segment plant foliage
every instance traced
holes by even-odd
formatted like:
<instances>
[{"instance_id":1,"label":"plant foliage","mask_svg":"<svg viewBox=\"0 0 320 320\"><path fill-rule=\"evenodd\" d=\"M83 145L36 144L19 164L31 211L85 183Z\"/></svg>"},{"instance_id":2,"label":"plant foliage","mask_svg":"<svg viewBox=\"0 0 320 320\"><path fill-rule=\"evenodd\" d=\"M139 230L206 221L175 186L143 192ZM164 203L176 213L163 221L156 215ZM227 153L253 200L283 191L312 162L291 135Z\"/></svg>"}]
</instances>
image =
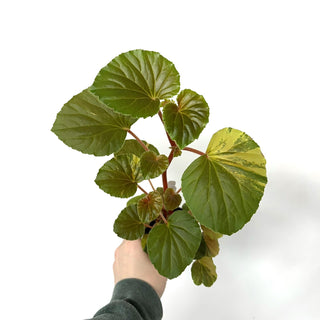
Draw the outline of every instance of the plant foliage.
<instances>
[{"instance_id":1,"label":"plant foliage","mask_svg":"<svg viewBox=\"0 0 320 320\"><path fill-rule=\"evenodd\" d=\"M112 196L124 198L130 198L114 223L114 231L119 237L129 240L142 239L142 244L159 273L171 279L178 276L193 262L191 269L192 279L196 285L211 286L217 278L216 267L212 260L220 253L219 239L223 234L230 235L243 228L257 210L267 182L266 171L266 161L257 143L245 133L233 128L224 128L214 133L205 152L187 146L199 137L209 120L209 107L203 96L189 89L180 90L180 76L173 63L156 52L141 50L133 50L119 55L103 68L99 72L91 86L73 97L62 107L51 129L66 145L81 152L97 156L114 155L100 169L94 182L105 192ZM170 149L168 155L160 154L156 147L134 134L131 128L138 119L150 117L159 114L159 120L163 124ZM185 170L181 179L181 189L177 190L168 184L167 171L175 156L180 156L186 151L195 153L199 155ZM155 188L150 180L162 176L162 186ZM139 184L148 179L152 190L146 192ZM128 133L135 139L128 139Z\"/></svg>"}]
</instances>

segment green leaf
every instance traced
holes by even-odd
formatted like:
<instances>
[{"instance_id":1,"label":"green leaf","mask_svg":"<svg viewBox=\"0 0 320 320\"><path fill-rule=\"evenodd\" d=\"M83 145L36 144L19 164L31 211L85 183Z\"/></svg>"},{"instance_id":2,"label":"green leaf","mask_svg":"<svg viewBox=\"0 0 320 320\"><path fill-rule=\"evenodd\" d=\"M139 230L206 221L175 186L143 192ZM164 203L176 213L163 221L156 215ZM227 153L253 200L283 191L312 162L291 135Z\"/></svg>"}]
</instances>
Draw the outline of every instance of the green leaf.
<instances>
[{"instance_id":1,"label":"green leaf","mask_svg":"<svg viewBox=\"0 0 320 320\"><path fill-rule=\"evenodd\" d=\"M108 155L120 149L123 144L127 134L127 131L137 119L116 113L104 104L95 96L86 89L79 94L75 96L63 106L56 119L53 125L52 130L65 144L72 148L87 154L92 154L96 156L101 156Z\"/></svg>"},{"instance_id":2,"label":"green leaf","mask_svg":"<svg viewBox=\"0 0 320 320\"><path fill-rule=\"evenodd\" d=\"M210 256L209 250L203 237L203 235L202 234L201 242L199 247L195 255L194 259L198 260L205 256Z\"/></svg>"},{"instance_id":3,"label":"green leaf","mask_svg":"<svg viewBox=\"0 0 320 320\"><path fill-rule=\"evenodd\" d=\"M145 195L143 192L143 194L136 196L132 198L127 201L127 206L133 205L137 205L138 201L146 196Z\"/></svg>"},{"instance_id":4,"label":"green leaf","mask_svg":"<svg viewBox=\"0 0 320 320\"><path fill-rule=\"evenodd\" d=\"M94 82L90 90L100 98L108 106L121 113L131 115L135 117L146 117L154 115L159 111L160 105L160 100L172 97L179 92L180 84L180 77L172 62L171 62L156 52L141 50L133 50L119 55L111 61L108 65L101 69Z\"/></svg>"},{"instance_id":5,"label":"green leaf","mask_svg":"<svg viewBox=\"0 0 320 320\"><path fill-rule=\"evenodd\" d=\"M180 204L182 200L181 196L174 191L175 190L171 188L167 188L163 195L163 199L164 205L166 210L172 210L177 209Z\"/></svg>"},{"instance_id":6,"label":"green leaf","mask_svg":"<svg viewBox=\"0 0 320 320\"><path fill-rule=\"evenodd\" d=\"M140 161L141 163L141 171L143 175L146 179L150 179L155 178L162 174L167 168L169 164L167 156L163 155L158 155L152 151L148 151L143 154Z\"/></svg>"},{"instance_id":7,"label":"green leaf","mask_svg":"<svg viewBox=\"0 0 320 320\"><path fill-rule=\"evenodd\" d=\"M97 176L95 181L100 188L107 193L113 196L117 197L126 198L131 196L135 194L137 189L137 183L143 180L140 170L139 158L134 155L128 154L113 158L104 164L100 169Z\"/></svg>"},{"instance_id":8,"label":"green leaf","mask_svg":"<svg viewBox=\"0 0 320 320\"><path fill-rule=\"evenodd\" d=\"M207 255L211 257L214 257L218 255L220 249L218 240L217 235L218 234L208 228L204 228L206 229L203 229L203 237L205 242L208 249L208 253Z\"/></svg>"},{"instance_id":9,"label":"green leaf","mask_svg":"<svg viewBox=\"0 0 320 320\"><path fill-rule=\"evenodd\" d=\"M179 210L173 213L168 219L168 223L154 226L152 230L150 231L147 243L149 257L152 262L160 274L170 279L177 277L192 261L199 246L201 239L201 233L199 225L192 216L185 211Z\"/></svg>"},{"instance_id":10,"label":"green leaf","mask_svg":"<svg viewBox=\"0 0 320 320\"><path fill-rule=\"evenodd\" d=\"M203 96L199 95L191 90L188 89L181 91L177 98L178 105L171 103L166 104L163 109L163 119L166 130L172 139L176 142L180 149L182 149L196 139L197 139L209 120L209 108Z\"/></svg>"},{"instance_id":11,"label":"green leaf","mask_svg":"<svg viewBox=\"0 0 320 320\"><path fill-rule=\"evenodd\" d=\"M120 150L115 153L114 152L114 156L117 156L125 154L133 154L139 157L139 159L142 155L142 154L146 152L145 150L136 139L130 139L125 141L123 145ZM149 150L154 152L158 155L159 155L159 151L152 145L146 142L147 141L142 141L147 147Z\"/></svg>"},{"instance_id":12,"label":"green leaf","mask_svg":"<svg viewBox=\"0 0 320 320\"><path fill-rule=\"evenodd\" d=\"M267 180L266 176L265 159L260 150L259 146L246 134L238 130L230 128L225 128L214 134L208 146L207 154L199 157L184 171L182 178L182 189L185 200L195 218L203 225L210 229L220 233L229 235L241 229L251 218L258 208Z\"/></svg>"},{"instance_id":13,"label":"green leaf","mask_svg":"<svg viewBox=\"0 0 320 320\"><path fill-rule=\"evenodd\" d=\"M204 284L207 288L213 285L217 278L216 269L216 267L210 257L204 257L199 260L196 260L193 264L191 268L192 278L195 284L198 285Z\"/></svg>"},{"instance_id":14,"label":"green leaf","mask_svg":"<svg viewBox=\"0 0 320 320\"><path fill-rule=\"evenodd\" d=\"M122 210L118 217L115 221L114 226L114 232L120 237L127 240L135 240L140 238L144 235L145 227L143 223L139 220L139 217L137 211L136 205L131 205Z\"/></svg>"},{"instance_id":15,"label":"green leaf","mask_svg":"<svg viewBox=\"0 0 320 320\"><path fill-rule=\"evenodd\" d=\"M140 220L144 222L144 223L148 223L152 221L158 217L162 209L163 205L162 197L161 196L159 192L155 191L150 193L143 198L138 201L137 205L138 213Z\"/></svg>"}]
</instances>

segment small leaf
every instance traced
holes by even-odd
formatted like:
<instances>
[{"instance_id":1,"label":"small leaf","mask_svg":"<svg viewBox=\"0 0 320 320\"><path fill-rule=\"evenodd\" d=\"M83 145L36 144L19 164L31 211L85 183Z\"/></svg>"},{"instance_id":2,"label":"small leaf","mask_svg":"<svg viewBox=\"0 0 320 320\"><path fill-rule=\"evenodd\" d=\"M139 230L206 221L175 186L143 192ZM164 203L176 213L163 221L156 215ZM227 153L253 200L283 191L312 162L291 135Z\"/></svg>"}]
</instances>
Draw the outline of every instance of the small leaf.
<instances>
[{"instance_id":1,"label":"small leaf","mask_svg":"<svg viewBox=\"0 0 320 320\"><path fill-rule=\"evenodd\" d=\"M58 114L54 124L52 130L65 144L72 148L87 154L92 154L98 156L108 155L120 149L123 144L127 134L127 131L130 127L137 119L122 115L115 112L104 104L95 96L86 89L79 94L75 96L63 106L61 110Z\"/></svg>"},{"instance_id":2,"label":"small leaf","mask_svg":"<svg viewBox=\"0 0 320 320\"><path fill-rule=\"evenodd\" d=\"M171 103L166 104L163 109L163 119L166 130L172 139L176 142L180 149L182 149L196 139L197 139L209 120L209 108L203 97L191 90L187 89L182 91L181 91L177 98L178 105Z\"/></svg>"},{"instance_id":3,"label":"small leaf","mask_svg":"<svg viewBox=\"0 0 320 320\"><path fill-rule=\"evenodd\" d=\"M192 277L193 280L196 285L200 285L203 284L207 287L209 287L213 285L217 278L216 269L216 267L210 257L204 257L199 260L196 260L193 264L191 269Z\"/></svg>"},{"instance_id":4,"label":"small leaf","mask_svg":"<svg viewBox=\"0 0 320 320\"><path fill-rule=\"evenodd\" d=\"M259 146L247 135L241 131L230 128L225 128L214 134L209 144L206 155L200 157L190 164L183 174L182 179L182 189L185 200L195 218L203 225L210 229L220 233L229 235L241 229L251 218L256 211L262 198L267 180L266 176L265 159L260 150Z\"/></svg>"},{"instance_id":5,"label":"small leaf","mask_svg":"<svg viewBox=\"0 0 320 320\"><path fill-rule=\"evenodd\" d=\"M145 227L143 223L139 220L139 217L137 211L136 205L131 205L122 210L118 217L115 221L114 226L114 232L120 237L127 240L135 240L140 238L144 235Z\"/></svg>"},{"instance_id":6,"label":"small leaf","mask_svg":"<svg viewBox=\"0 0 320 320\"><path fill-rule=\"evenodd\" d=\"M182 200L181 196L174 191L175 190L171 188L167 188L163 195L163 199L164 205L166 210L173 210L177 208L180 204Z\"/></svg>"},{"instance_id":7,"label":"small leaf","mask_svg":"<svg viewBox=\"0 0 320 320\"><path fill-rule=\"evenodd\" d=\"M143 194L136 196L132 198L127 201L127 206L133 205L137 205L138 201L146 196L145 195L143 192Z\"/></svg>"},{"instance_id":8,"label":"small leaf","mask_svg":"<svg viewBox=\"0 0 320 320\"><path fill-rule=\"evenodd\" d=\"M216 233L207 228L204 230L203 231L203 237L209 252L208 256L213 257L217 256L218 254L220 249L218 240L216 236Z\"/></svg>"},{"instance_id":9,"label":"small leaf","mask_svg":"<svg viewBox=\"0 0 320 320\"><path fill-rule=\"evenodd\" d=\"M177 277L192 261L199 246L201 239L201 232L198 224L192 216L185 211L180 210L174 212L168 219L168 223L154 226L152 230L150 231L147 243L149 257L152 262L160 274L170 279Z\"/></svg>"},{"instance_id":10,"label":"small leaf","mask_svg":"<svg viewBox=\"0 0 320 320\"><path fill-rule=\"evenodd\" d=\"M150 193L143 198L139 200L137 204L138 214L141 221L145 223L148 223L157 218L162 210L163 204L162 198L159 192L155 191Z\"/></svg>"},{"instance_id":11,"label":"small leaf","mask_svg":"<svg viewBox=\"0 0 320 320\"><path fill-rule=\"evenodd\" d=\"M126 198L131 196L135 194L137 189L137 183L142 181L143 179L140 171L139 158L134 155L126 154L112 159L107 162L103 165L99 171L95 181L100 188L107 193L113 196L117 197Z\"/></svg>"},{"instance_id":12,"label":"small leaf","mask_svg":"<svg viewBox=\"0 0 320 320\"><path fill-rule=\"evenodd\" d=\"M90 90L100 98L100 100L118 112L136 117L146 117L154 115L159 111L160 105L160 100L172 97L179 92L180 84L180 77L172 62L171 62L156 52L141 50L133 50L119 55L111 61L108 65L101 69L94 82Z\"/></svg>"},{"instance_id":13,"label":"small leaf","mask_svg":"<svg viewBox=\"0 0 320 320\"><path fill-rule=\"evenodd\" d=\"M203 237L203 234L202 237L200 245L195 255L194 259L198 260L205 256L210 256L209 250Z\"/></svg>"},{"instance_id":14,"label":"small leaf","mask_svg":"<svg viewBox=\"0 0 320 320\"><path fill-rule=\"evenodd\" d=\"M146 152L145 150L136 139L130 139L125 141L123 145L120 150L115 153L114 152L114 156L117 156L125 154L133 154L139 157L139 159L142 155L142 154ZM159 155L159 151L152 145L147 143L146 141L142 141L147 147L151 151L155 152L158 156Z\"/></svg>"},{"instance_id":15,"label":"small leaf","mask_svg":"<svg viewBox=\"0 0 320 320\"><path fill-rule=\"evenodd\" d=\"M152 151L148 151L143 154L140 161L141 163L141 171L143 175L146 179L150 179L155 178L162 174L167 168L169 164L168 162L168 158L164 155L158 155Z\"/></svg>"}]
</instances>

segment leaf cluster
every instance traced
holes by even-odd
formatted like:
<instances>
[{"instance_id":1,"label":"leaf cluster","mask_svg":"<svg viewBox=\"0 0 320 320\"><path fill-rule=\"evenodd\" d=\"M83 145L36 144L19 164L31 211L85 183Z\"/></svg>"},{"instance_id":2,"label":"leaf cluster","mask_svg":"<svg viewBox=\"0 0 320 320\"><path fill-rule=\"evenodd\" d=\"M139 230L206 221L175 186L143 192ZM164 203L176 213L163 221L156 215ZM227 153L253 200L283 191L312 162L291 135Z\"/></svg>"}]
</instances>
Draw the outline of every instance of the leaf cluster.
<instances>
[{"instance_id":1,"label":"leaf cluster","mask_svg":"<svg viewBox=\"0 0 320 320\"><path fill-rule=\"evenodd\" d=\"M223 234L230 235L241 229L251 218L258 208L267 181L266 174L265 159L257 143L245 133L233 128L224 128L213 134L206 150L200 151L187 146L199 137L209 120L209 107L203 96L190 89L180 90L180 76L173 63L156 52L141 50L133 50L119 55L99 71L92 85L69 100L62 108L53 124L52 131L68 146L83 153L99 156L114 155L100 169L95 180L100 189L112 196L124 198L130 198L114 223L114 232L121 238L130 240L142 239L142 245L159 273L170 279L178 276L193 262L191 269L193 281L197 285L211 286L217 278L216 269L212 259L220 252L218 240ZM164 127L170 151L168 155L160 154L156 147L141 139L132 131L132 126L140 119L151 117L157 114ZM181 188L177 190L168 184L167 171L175 156L180 156L186 151L194 152L200 156L186 168L181 179ZM151 180L162 175L162 186L155 188ZM144 190L139 183L148 179L151 187L150 191ZM136 195L138 188L141 194ZM181 205L184 197L185 204Z\"/></svg>"}]
</instances>

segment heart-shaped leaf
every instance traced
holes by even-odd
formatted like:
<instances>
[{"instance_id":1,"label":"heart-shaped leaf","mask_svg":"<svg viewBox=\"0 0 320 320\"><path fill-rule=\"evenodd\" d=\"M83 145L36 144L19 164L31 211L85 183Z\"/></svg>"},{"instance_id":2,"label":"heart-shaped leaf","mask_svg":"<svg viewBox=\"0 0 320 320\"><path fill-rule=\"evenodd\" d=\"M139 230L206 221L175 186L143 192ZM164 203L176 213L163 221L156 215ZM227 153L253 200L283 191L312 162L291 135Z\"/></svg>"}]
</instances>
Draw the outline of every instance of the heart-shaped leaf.
<instances>
[{"instance_id":1,"label":"heart-shaped leaf","mask_svg":"<svg viewBox=\"0 0 320 320\"><path fill-rule=\"evenodd\" d=\"M170 279L177 277L192 261L199 246L201 239L201 233L199 225L189 213L183 210L177 210L168 219L168 223L157 225L150 231L147 243L147 246L150 259L160 274Z\"/></svg>"},{"instance_id":2,"label":"heart-shaped leaf","mask_svg":"<svg viewBox=\"0 0 320 320\"><path fill-rule=\"evenodd\" d=\"M139 220L139 218L136 205L131 205L122 210L118 217L115 221L114 226L114 232L120 237L127 240L135 240L140 238L144 235L145 227L143 223Z\"/></svg>"},{"instance_id":3,"label":"heart-shaped leaf","mask_svg":"<svg viewBox=\"0 0 320 320\"><path fill-rule=\"evenodd\" d=\"M164 193L163 196L163 202L166 210L172 210L177 209L180 204L182 200L181 196L174 191L175 190L171 188L167 188Z\"/></svg>"},{"instance_id":4,"label":"heart-shaped leaf","mask_svg":"<svg viewBox=\"0 0 320 320\"><path fill-rule=\"evenodd\" d=\"M140 169L139 160L137 156L131 154L127 154L113 158L104 164L101 168L98 173L95 181L100 188L107 193L113 196L117 197L126 198L131 196L135 194L137 189L137 183L143 180Z\"/></svg>"},{"instance_id":5,"label":"heart-shaped leaf","mask_svg":"<svg viewBox=\"0 0 320 320\"><path fill-rule=\"evenodd\" d=\"M171 103L166 104L163 109L163 119L166 130L172 139L176 142L180 149L182 149L196 139L197 139L209 120L209 108L204 98L193 91L186 88L185 90L181 91L177 98L178 105Z\"/></svg>"},{"instance_id":6,"label":"heart-shaped leaf","mask_svg":"<svg viewBox=\"0 0 320 320\"><path fill-rule=\"evenodd\" d=\"M158 217L162 209L163 205L163 201L161 196L159 192L155 191L150 193L143 198L138 201L137 205L138 213L140 220L144 222L144 223L148 223L152 221Z\"/></svg>"},{"instance_id":7,"label":"heart-shaped leaf","mask_svg":"<svg viewBox=\"0 0 320 320\"><path fill-rule=\"evenodd\" d=\"M79 94L75 96L63 106L61 110L58 114L53 126L52 131L67 145L72 148L87 154L92 154L98 156L108 155L120 149L123 144L130 127L137 119L119 114L110 109L88 90L84 90Z\"/></svg>"},{"instance_id":8,"label":"heart-shaped leaf","mask_svg":"<svg viewBox=\"0 0 320 320\"><path fill-rule=\"evenodd\" d=\"M198 285L204 284L207 288L213 285L217 278L216 267L210 257L204 257L199 260L196 260L193 264L191 268L192 278L195 284Z\"/></svg>"},{"instance_id":9,"label":"heart-shaped leaf","mask_svg":"<svg viewBox=\"0 0 320 320\"><path fill-rule=\"evenodd\" d=\"M120 150L115 153L114 152L114 156L117 156L125 154L133 154L139 157L140 158L144 152L147 152L145 150L137 140L133 139L125 140L125 141L123 145ZM158 155L159 155L159 151L152 145L146 142L147 141L142 141L147 147L149 150L154 152Z\"/></svg>"},{"instance_id":10,"label":"heart-shaped leaf","mask_svg":"<svg viewBox=\"0 0 320 320\"><path fill-rule=\"evenodd\" d=\"M150 179L155 178L162 174L167 168L169 164L167 156L163 155L158 155L154 152L153 151L149 151L142 154L140 161L141 165L141 171L143 175L146 179Z\"/></svg>"},{"instance_id":11,"label":"heart-shaped leaf","mask_svg":"<svg viewBox=\"0 0 320 320\"><path fill-rule=\"evenodd\" d=\"M203 225L217 232L230 235L243 227L251 218L256 211L262 198L267 180L266 176L265 159L260 150L259 146L246 134L238 130L230 128L225 128L214 134L208 146L206 154L196 159L184 172L182 178L182 191L187 204L195 218Z\"/></svg>"},{"instance_id":12,"label":"heart-shaped leaf","mask_svg":"<svg viewBox=\"0 0 320 320\"><path fill-rule=\"evenodd\" d=\"M159 111L160 105L160 100L172 97L179 92L180 84L180 77L172 62L171 62L156 52L141 50L133 50L119 55L115 58L105 67L101 69L94 82L90 90L99 97L102 101L115 110L121 113L131 115L135 117L146 117L154 115Z\"/></svg>"}]
</instances>

